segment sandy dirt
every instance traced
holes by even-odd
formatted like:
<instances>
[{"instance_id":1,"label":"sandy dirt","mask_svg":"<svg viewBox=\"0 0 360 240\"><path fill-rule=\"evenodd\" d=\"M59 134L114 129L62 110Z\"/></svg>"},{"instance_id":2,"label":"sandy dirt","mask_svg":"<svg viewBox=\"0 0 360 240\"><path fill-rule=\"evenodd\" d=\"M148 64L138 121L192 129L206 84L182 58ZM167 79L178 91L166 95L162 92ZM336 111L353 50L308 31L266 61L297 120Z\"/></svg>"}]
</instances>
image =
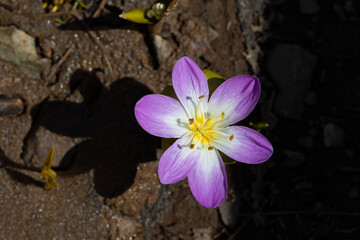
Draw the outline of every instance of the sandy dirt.
<instances>
[{"instance_id":1,"label":"sandy dirt","mask_svg":"<svg viewBox=\"0 0 360 240\"><path fill-rule=\"evenodd\" d=\"M149 6L152 1L108 1L100 16L93 18L83 18L92 12L80 10L64 25L55 22L59 15L44 12L41 1L8 1L0 6L0 25L5 26L14 26L35 39L38 56L51 60L53 73L42 72L41 79L28 78L20 69L0 61L0 95L10 98L17 97L23 101L23 113L0 116L0 157L1 161L0 178L1 223L0 239L190 239L196 236L201 237L221 235L222 224L217 209L205 209L195 201L185 181L169 186L161 186L157 177L157 160L161 154L159 140L144 132L135 121L133 110L136 101L149 92L160 93L165 86L171 83L172 68L178 59L185 55L195 60L201 68L209 68L227 77L248 73L248 66L243 56L243 45L240 25L237 15L238 3L231 1L213 1L181 2L174 13L164 21L160 35L152 35L146 26L142 26L119 19L117 15L123 10ZM45 190L39 176L42 163L51 146L55 146L54 169L58 174L57 180L58 190Z\"/></svg>"}]
</instances>

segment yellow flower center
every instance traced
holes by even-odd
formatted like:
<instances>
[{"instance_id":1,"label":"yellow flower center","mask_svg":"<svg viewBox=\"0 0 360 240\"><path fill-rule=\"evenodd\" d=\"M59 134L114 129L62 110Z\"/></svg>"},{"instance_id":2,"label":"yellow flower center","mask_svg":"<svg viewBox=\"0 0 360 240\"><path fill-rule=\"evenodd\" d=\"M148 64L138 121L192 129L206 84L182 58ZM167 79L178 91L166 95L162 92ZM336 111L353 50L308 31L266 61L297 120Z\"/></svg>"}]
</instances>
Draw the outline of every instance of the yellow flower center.
<instances>
[{"instance_id":1,"label":"yellow flower center","mask_svg":"<svg viewBox=\"0 0 360 240\"><path fill-rule=\"evenodd\" d=\"M211 141L223 138L228 138L231 142L234 138L234 135L229 136L223 132L219 130L218 124L228 119L229 118L225 118L225 114L223 111L221 114L207 117L204 113L201 107L201 101L204 97L203 95L199 97L199 100L195 110L195 118L190 118L188 127L192 134L191 144L189 145L190 149L194 149L197 144L201 143L202 148L206 148L209 150L214 150L214 148L211 144Z\"/></svg>"}]
</instances>

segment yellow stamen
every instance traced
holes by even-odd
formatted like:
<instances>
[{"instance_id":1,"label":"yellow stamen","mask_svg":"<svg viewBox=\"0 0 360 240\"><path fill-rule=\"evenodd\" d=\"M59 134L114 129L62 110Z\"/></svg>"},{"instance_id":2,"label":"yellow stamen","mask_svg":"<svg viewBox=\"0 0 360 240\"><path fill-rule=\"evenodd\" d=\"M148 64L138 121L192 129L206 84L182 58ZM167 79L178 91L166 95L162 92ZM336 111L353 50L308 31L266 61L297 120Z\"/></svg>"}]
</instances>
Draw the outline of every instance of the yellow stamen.
<instances>
[{"instance_id":1,"label":"yellow stamen","mask_svg":"<svg viewBox=\"0 0 360 240\"><path fill-rule=\"evenodd\" d=\"M196 145L201 139L202 137L200 133L198 133L194 135L191 141L192 145Z\"/></svg>"},{"instance_id":2,"label":"yellow stamen","mask_svg":"<svg viewBox=\"0 0 360 240\"><path fill-rule=\"evenodd\" d=\"M191 124L189 127L189 129L193 132L197 132L198 131L198 127L197 124L193 123L195 124Z\"/></svg>"},{"instance_id":3,"label":"yellow stamen","mask_svg":"<svg viewBox=\"0 0 360 240\"><path fill-rule=\"evenodd\" d=\"M231 142L234 138L234 136L227 133L221 130L222 126L216 126L220 123L228 120L230 116L225 116L225 112L220 112L220 114L211 116L209 113L203 111L202 107L201 100L205 98L205 95L198 97L199 101L196 103L195 114L194 118L189 118L188 121L189 123L188 128L191 132L192 137L188 147L193 150L197 145L197 144L201 142L201 148L206 148L209 150L215 150L215 148L209 144L211 141L223 139L229 139Z\"/></svg>"},{"instance_id":4,"label":"yellow stamen","mask_svg":"<svg viewBox=\"0 0 360 240\"><path fill-rule=\"evenodd\" d=\"M205 131L207 132L202 132L203 135L208 139L216 139L216 137L218 134L214 132Z\"/></svg>"},{"instance_id":5,"label":"yellow stamen","mask_svg":"<svg viewBox=\"0 0 360 240\"><path fill-rule=\"evenodd\" d=\"M204 97L204 95L203 95L199 97L200 100L197 105L195 112L195 118L198 124L202 124L203 123L204 115L203 117L203 112L201 106L201 99L205 98Z\"/></svg>"}]
</instances>

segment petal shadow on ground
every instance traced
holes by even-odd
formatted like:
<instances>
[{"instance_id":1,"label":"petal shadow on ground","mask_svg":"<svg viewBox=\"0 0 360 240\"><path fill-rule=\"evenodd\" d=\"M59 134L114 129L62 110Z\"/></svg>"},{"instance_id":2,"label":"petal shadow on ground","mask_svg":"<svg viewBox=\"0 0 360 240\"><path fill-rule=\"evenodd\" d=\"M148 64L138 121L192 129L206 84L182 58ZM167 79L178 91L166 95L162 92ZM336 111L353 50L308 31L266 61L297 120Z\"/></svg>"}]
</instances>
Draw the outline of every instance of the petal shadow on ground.
<instances>
[{"instance_id":1,"label":"petal shadow on ground","mask_svg":"<svg viewBox=\"0 0 360 240\"><path fill-rule=\"evenodd\" d=\"M143 131L137 123L133 111L136 102L143 96L151 91L143 85L130 78L119 79L112 83L108 89L102 86L95 73L78 70L72 75L70 83L70 90L79 90L84 100L80 103L66 101L53 101L47 100L32 108L33 126L27 137L24 152L24 160L31 159L31 148L36 148L36 131L41 125L54 134L71 137L83 137L87 139L76 145L65 154L58 168L53 168L59 172L59 177L70 177L94 169L94 182L97 193L105 197L113 197L119 195L131 186L134 180L138 163L156 160L156 152L157 140Z\"/></svg>"}]
</instances>

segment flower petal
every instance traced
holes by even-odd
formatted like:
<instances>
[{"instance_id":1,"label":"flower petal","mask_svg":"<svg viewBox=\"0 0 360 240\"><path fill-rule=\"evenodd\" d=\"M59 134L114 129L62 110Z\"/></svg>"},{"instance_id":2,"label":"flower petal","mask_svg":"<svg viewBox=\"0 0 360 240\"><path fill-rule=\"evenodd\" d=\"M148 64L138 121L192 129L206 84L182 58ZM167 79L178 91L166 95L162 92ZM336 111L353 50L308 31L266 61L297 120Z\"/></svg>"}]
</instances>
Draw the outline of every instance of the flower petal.
<instances>
[{"instance_id":1,"label":"flower petal","mask_svg":"<svg viewBox=\"0 0 360 240\"><path fill-rule=\"evenodd\" d=\"M259 81L255 76L242 75L234 77L226 81L217 88L210 98L208 110L212 115L220 115L223 111L228 118L222 124L223 126L230 125L239 121L247 117L254 108L260 96L261 89Z\"/></svg>"},{"instance_id":2,"label":"flower petal","mask_svg":"<svg viewBox=\"0 0 360 240\"><path fill-rule=\"evenodd\" d=\"M197 159L199 159L200 153L199 151L191 150L188 146L190 139L186 137L179 139L165 151L160 160L158 168L158 173L161 184L171 184L181 180L185 178L189 172L196 162Z\"/></svg>"},{"instance_id":3,"label":"flower petal","mask_svg":"<svg viewBox=\"0 0 360 240\"><path fill-rule=\"evenodd\" d=\"M230 134L234 136L231 141L227 138L220 140L214 140L213 144L215 148L216 148L231 158L237 161L249 164L256 164L261 163L269 159L273 152L273 148L271 144L268 139L258 132L252 129L246 127L240 126L231 126L226 128L226 131Z\"/></svg>"},{"instance_id":4,"label":"flower petal","mask_svg":"<svg viewBox=\"0 0 360 240\"><path fill-rule=\"evenodd\" d=\"M200 96L204 95L204 98L202 102L207 103L208 99L209 91L207 80L204 74L194 61L187 57L182 57L175 65L173 70L172 77L173 86L177 96L184 107L187 113L189 118L194 116L195 108L197 104Z\"/></svg>"},{"instance_id":5,"label":"flower petal","mask_svg":"<svg viewBox=\"0 0 360 240\"><path fill-rule=\"evenodd\" d=\"M170 97L162 95L156 94L151 94L145 96L138 101L135 107L135 116L138 122L142 128L151 134L157 136L167 138L178 138L185 134L188 130L187 126L188 122L184 109L178 101Z\"/></svg>"},{"instance_id":6,"label":"flower petal","mask_svg":"<svg viewBox=\"0 0 360 240\"><path fill-rule=\"evenodd\" d=\"M197 160L196 164L189 173L188 178L189 184L192 192L195 198L199 203L205 207L209 208L213 208L219 206L225 199L227 192L227 182L225 169L224 164L217 150L212 150L210 151L206 149L201 151L201 157Z\"/></svg>"}]
</instances>

